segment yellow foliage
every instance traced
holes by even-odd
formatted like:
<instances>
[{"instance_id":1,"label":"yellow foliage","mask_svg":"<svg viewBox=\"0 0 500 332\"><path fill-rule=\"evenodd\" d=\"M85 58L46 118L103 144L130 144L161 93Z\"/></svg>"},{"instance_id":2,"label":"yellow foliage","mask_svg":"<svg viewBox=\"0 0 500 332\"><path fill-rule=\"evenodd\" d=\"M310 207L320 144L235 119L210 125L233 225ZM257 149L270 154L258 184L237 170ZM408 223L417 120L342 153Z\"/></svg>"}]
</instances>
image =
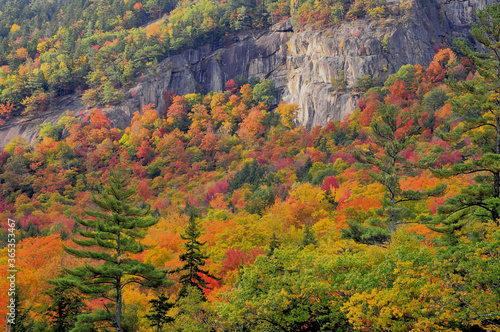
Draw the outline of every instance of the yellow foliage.
<instances>
[{"instance_id":1,"label":"yellow foliage","mask_svg":"<svg viewBox=\"0 0 500 332\"><path fill-rule=\"evenodd\" d=\"M280 115L281 119L281 123L286 127L291 129L294 125L294 121L296 120L298 113L299 109L299 105L297 104L286 104L286 103L282 101L278 106L276 110L276 113Z\"/></svg>"},{"instance_id":2,"label":"yellow foliage","mask_svg":"<svg viewBox=\"0 0 500 332\"><path fill-rule=\"evenodd\" d=\"M24 61L26 60L28 56L28 52L26 48L22 47L16 50L16 55L19 60Z\"/></svg>"},{"instance_id":3,"label":"yellow foliage","mask_svg":"<svg viewBox=\"0 0 500 332\"><path fill-rule=\"evenodd\" d=\"M22 27L18 26L20 25L14 24L11 26L10 33L13 33L17 31Z\"/></svg>"},{"instance_id":4,"label":"yellow foliage","mask_svg":"<svg viewBox=\"0 0 500 332\"><path fill-rule=\"evenodd\" d=\"M38 53L42 54L43 53L47 51L48 50L48 46L47 42L43 41L45 42L42 42L38 43L37 48Z\"/></svg>"},{"instance_id":5,"label":"yellow foliage","mask_svg":"<svg viewBox=\"0 0 500 332\"><path fill-rule=\"evenodd\" d=\"M147 27L146 30L146 34L147 38L151 37L152 36L156 36L160 34L160 25L157 23L153 23Z\"/></svg>"}]
</instances>

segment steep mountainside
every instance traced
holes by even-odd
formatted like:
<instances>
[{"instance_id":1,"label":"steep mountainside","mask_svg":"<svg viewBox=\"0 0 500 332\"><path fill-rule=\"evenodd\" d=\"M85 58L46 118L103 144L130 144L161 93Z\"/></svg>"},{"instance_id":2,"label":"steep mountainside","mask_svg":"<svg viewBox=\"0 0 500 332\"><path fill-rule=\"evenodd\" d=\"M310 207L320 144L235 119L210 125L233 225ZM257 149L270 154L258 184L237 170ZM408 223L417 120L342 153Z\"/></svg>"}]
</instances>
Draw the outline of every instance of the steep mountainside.
<instances>
[{"instance_id":1,"label":"steep mountainside","mask_svg":"<svg viewBox=\"0 0 500 332\"><path fill-rule=\"evenodd\" d=\"M324 124L333 119L342 119L346 115L352 113L362 92L358 86L361 78L368 78L369 83L380 82L406 64L419 64L427 66L438 48L450 44L454 38L467 35L476 10L485 6L490 0L473 1L442 0L438 1L417 1L405 3L391 0L388 4L398 15L376 21L366 19L344 22L337 26L319 30L295 28L290 19L259 32L243 32L233 37L226 47L218 48L210 45L186 51L167 58L157 65L156 70L130 91L130 98L119 105L104 109L116 126L123 127L128 124L134 111L139 110L142 106L153 102L159 111L164 108L163 92L169 90L179 94L199 92L221 91L228 80L237 76L267 78L273 80L280 91L279 98L289 103L297 103L300 107L299 122L309 127ZM75 95L53 102L48 112L40 119L15 118L0 128L0 146L4 146L11 138L20 135L31 141L36 138L38 125L45 122L54 121L68 109L72 111L86 111L79 97ZM342 83L340 88L333 85L331 80Z\"/></svg>"}]
</instances>

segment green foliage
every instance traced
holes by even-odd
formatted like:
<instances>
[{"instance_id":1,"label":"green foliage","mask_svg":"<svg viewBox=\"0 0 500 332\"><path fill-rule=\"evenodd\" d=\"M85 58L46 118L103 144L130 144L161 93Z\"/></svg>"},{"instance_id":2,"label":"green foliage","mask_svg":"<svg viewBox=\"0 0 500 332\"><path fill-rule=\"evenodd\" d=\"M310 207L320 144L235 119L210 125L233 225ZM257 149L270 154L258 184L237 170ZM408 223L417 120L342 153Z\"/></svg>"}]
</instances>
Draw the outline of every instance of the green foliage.
<instances>
[{"instance_id":1,"label":"green foliage","mask_svg":"<svg viewBox=\"0 0 500 332\"><path fill-rule=\"evenodd\" d=\"M202 268L209 257L202 252L202 246L206 243L199 242L198 240L201 234L195 217L191 214L189 223L186 228L185 235L181 235L181 238L185 241L185 252L179 256L180 261L184 262L184 265L170 272L173 273L180 273L181 275L179 281L181 283L182 287L178 295L180 299L189 295L189 289L194 287L203 292L204 289L209 289L210 287L207 283L207 278L218 279L207 271Z\"/></svg>"},{"instance_id":2,"label":"green foliage","mask_svg":"<svg viewBox=\"0 0 500 332\"><path fill-rule=\"evenodd\" d=\"M59 125L54 126L51 122L49 122L39 126L39 137L40 141L44 137L49 137L54 139L55 140L59 140L61 136L63 128L63 126Z\"/></svg>"},{"instance_id":3,"label":"green foliage","mask_svg":"<svg viewBox=\"0 0 500 332\"><path fill-rule=\"evenodd\" d=\"M304 248L310 245L315 246L317 243L317 239L312 228L310 223L306 223L304 229L304 233L302 241L302 247Z\"/></svg>"},{"instance_id":4,"label":"green foliage","mask_svg":"<svg viewBox=\"0 0 500 332\"><path fill-rule=\"evenodd\" d=\"M33 330L35 324L33 320L30 315L31 307L26 307L26 301L21 294L21 289L16 285L14 297L15 303L15 313L14 324L6 324L6 328L9 327L8 331L17 332L28 332Z\"/></svg>"},{"instance_id":5,"label":"green foliage","mask_svg":"<svg viewBox=\"0 0 500 332\"><path fill-rule=\"evenodd\" d=\"M326 165L324 163L320 162L315 162L309 170L308 174L308 178L313 185L320 185L326 177L333 175L337 175L337 172L334 167L334 164L330 163ZM296 175L299 177L299 174Z\"/></svg>"},{"instance_id":6,"label":"green foliage","mask_svg":"<svg viewBox=\"0 0 500 332\"><path fill-rule=\"evenodd\" d=\"M167 284L166 270L157 270L154 266L129 257L130 254L135 254L145 251L145 246L138 241L144 237L144 230L157 223L157 220L149 216L149 209L138 209L132 204L135 193L135 188L127 188L130 182L121 170L110 173L108 186L99 198L93 196L92 200L102 211L85 211L89 216L95 218L85 220L78 218L77 222L86 229L77 231L82 238L73 238L73 242L80 246L91 248L97 246L104 250L64 248L68 253L77 257L86 258L103 262L99 265L86 265L71 269L65 269L66 276L50 281L59 288L76 288L79 292L92 298L97 297L103 297L111 300L112 309L104 304L106 311L103 310L79 316L75 330L85 329L86 324L102 321L107 321L119 331L122 324L122 308L123 304L122 291L124 287L132 283L140 284L145 287L156 287ZM115 310L113 315L110 310Z\"/></svg>"},{"instance_id":7,"label":"green foliage","mask_svg":"<svg viewBox=\"0 0 500 332\"><path fill-rule=\"evenodd\" d=\"M50 332L65 332L69 331L75 327L75 323L77 316L83 313L86 306L83 302L79 294L75 293L70 289L60 287L56 287L46 292L51 298L51 303L47 310L46 314L50 319Z\"/></svg>"},{"instance_id":8,"label":"green foliage","mask_svg":"<svg viewBox=\"0 0 500 332\"><path fill-rule=\"evenodd\" d=\"M390 233L385 229L378 227L368 226L364 226L354 221L349 221L348 223L349 229L342 229L342 237L347 239L351 239L359 243L371 245L378 245L386 243L390 240Z\"/></svg>"},{"instance_id":9,"label":"green foliage","mask_svg":"<svg viewBox=\"0 0 500 332\"><path fill-rule=\"evenodd\" d=\"M262 215L263 211L268 207L275 203L275 197L273 192L272 187L261 186L253 192L246 207L246 211L252 214L257 214Z\"/></svg>"},{"instance_id":10,"label":"green foliage","mask_svg":"<svg viewBox=\"0 0 500 332\"><path fill-rule=\"evenodd\" d=\"M367 91L371 88L375 86L376 84L374 81L374 80L371 75L366 75L356 79L356 81L355 88L361 91Z\"/></svg>"},{"instance_id":11,"label":"green foliage","mask_svg":"<svg viewBox=\"0 0 500 332\"><path fill-rule=\"evenodd\" d=\"M457 55L458 56L466 56L468 52L467 50L471 51L474 50L474 46L470 40L466 38L462 37L460 37L453 40L451 48Z\"/></svg>"},{"instance_id":12,"label":"green foliage","mask_svg":"<svg viewBox=\"0 0 500 332\"><path fill-rule=\"evenodd\" d=\"M152 307L150 312L146 316L151 323L151 327L154 327L157 332L162 331L164 325L165 325L175 320L173 318L167 315L170 310L174 307L174 303L168 302L169 298L163 293L158 296L158 299L153 299L148 302Z\"/></svg>"},{"instance_id":13,"label":"green foliage","mask_svg":"<svg viewBox=\"0 0 500 332\"><path fill-rule=\"evenodd\" d=\"M374 179L385 187L386 193L381 201L383 209L381 211L387 218L387 222L388 228L391 233L395 231L396 225L409 220L411 216L410 210L404 206L405 202L417 201L429 197L437 197L442 195L446 187L443 185L437 186L433 189L420 191L410 190L403 190L400 185L401 176L410 173L415 166L403 156L403 152L414 145L420 131L420 127L416 125L411 124L415 121L407 114L401 113L395 105L381 105L376 116L372 121L370 126L371 130L370 137L378 146L382 147L382 151L378 153L369 148L368 151L358 150L357 155L360 161L372 165L376 167L376 171L370 174Z\"/></svg>"},{"instance_id":14,"label":"green foliage","mask_svg":"<svg viewBox=\"0 0 500 332\"><path fill-rule=\"evenodd\" d=\"M260 166L257 160L253 159L250 162L246 162L241 170L237 171L231 182L229 187L229 191L231 192L242 187L246 183L250 184L254 189L258 188L263 179L265 174L267 170L265 166Z\"/></svg>"},{"instance_id":15,"label":"green foliage","mask_svg":"<svg viewBox=\"0 0 500 332\"><path fill-rule=\"evenodd\" d=\"M276 89L272 80L265 79L261 79L254 87L253 92L253 98L255 102L262 102L267 105L271 105L276 102L276 99L278 90Z\"/></svg>"},{"instance_id":16,"label":"green foliage","mask_svg":"<svg viewBox=\"0 0 500 332\"><path fill-rule=\"evenodd\" d=\"M500 69L500 58L499 53L500 35L496 27L500 22L500 4L488 5L486 9L478 11L478 23L474 24L470 34L487 49L488 53L473 52L462 43L462 48L477 67L478 75L471 80L459 82L448 82L454 92L454 96L451 101L453 111L463 122L448 135L448 139L458 147L463 146L461 150L465 159L463 163L452 165L450 169L434 170L435 174L441 177L449 177L464 174L472 174L474 183L463 188L461 193L446 200L446 204L439 209L439 216L434 219L432 228L437 230L436 225L442 224L441 231L454 232L463 227L465 220L478 218L485 221L492 220L498 224L500 216L500 170L498 166L500 162L500 133L497 129L500 125L500 110L498 100L500 92L500 86L497 73ZM471 146L463 145L463 140L470 140ZM462 218L464 210L469 218Z\"/></svg>"},{"instance_id":17,"label":"green foliage","mask_svg":"<svg viewBox=\"0 0 500 332\"><path fill-rule=\"evenodd\" d=\"M412 83L415 77L415 69L413 65L407 64L409 65L404 65L399 69L397 73L389 75L384 84L384 86L386 89L393 85L396 79L399 80L403 81L408 85L406 86L411 86Z\"/></svg>"},{"instance_id":18,"label":"green foliage","mask_svg":"<svg viewBox=\"0 0 500 332\"><path fill-rule=\"evenodd\" d=\"M201 332L209 332L217 329L219 317L217 317L213 309L204 299L203 293L196 287L187 287L185 296L179 299L176 304L177 314L174 321L167 325L167 331L171 331L182 332L186 331Z\"/></svg>"},{"instance_id":19,"label":"green foliage","mask_svg":"<svg viewBox=\"0 0 500 332\"><path fill-rule=\"evenodd\" d=\"M345 75L345 70L339 70L337 76L337 78L333 78L332 76L331 83L332 87L336 90L340 91L344 91L347 87L347 81Z\"/></svg>"},{"instance_id":20,"label":"green foliage","mask_svg":"<svg viewBox=\"0 0 500 332\"><path fill-rule=\"evenodd\" d=\"M340 311L338 304L332 299L328 279L323 277L325 272L331 270L330 262L324 260L316 253L306 250L275 249L272 257L259 256L254 264L245 268L237 285L231 293L227 294L228 302L219 304L219 310L221 314L228 322L232 329L259 331L273 330L280 331L292 331L306 329L320 331L340 330L348 327Z\"/></svg>"},{"instance_id":21,"label":"green foliage","mask_svg":"<svg viewBox=\"0 0 500 332\"><path fill-rule=\"evenodd\" d=\"M388 47L389 36L388 35L384 35L383 40L382 38L381 45L382 49L384 52L388 52L389 48Z\"/></svg>"}]
</instances>

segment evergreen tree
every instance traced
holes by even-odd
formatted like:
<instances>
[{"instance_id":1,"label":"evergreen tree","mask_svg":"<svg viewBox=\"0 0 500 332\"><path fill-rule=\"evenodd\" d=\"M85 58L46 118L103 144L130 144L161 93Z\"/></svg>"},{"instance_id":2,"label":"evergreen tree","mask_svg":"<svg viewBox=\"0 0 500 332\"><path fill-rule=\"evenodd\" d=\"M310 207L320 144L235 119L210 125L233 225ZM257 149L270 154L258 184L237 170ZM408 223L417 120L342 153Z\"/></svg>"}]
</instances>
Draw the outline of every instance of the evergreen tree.
<instances>
[{"instance_id":1,"label":"evergreen tree","mask_svg":"<svg viewBox=\"0 0 500 332\"><path fill-rule=\"evenodd\" d=\"M184 245L186 250L179 258L185 264L172 272L181 274L180 281L182 285L181 289L179 293L179 297L183 297L187 295L188 287L194 287L198 289L203 293L203 289L211 288L207 284L203 276L216 279L218 278L201 268L205 265L205 261L210 257L202 253L202 247L205 243L198 242L201 233L197 224L195 216L191 214L189 223L185 231L185 235L181 235L181 238L186 241Z\"/></svg>"},{"instance_id":2,"label":"evergreen tree","mask_svg":"<svg viewBox=\"0 0 500 332\"><path fill-rule=\"evenodd\" d=\"M371 245L380 245L390 240L390 232L386 229L380 227L374 226L364 226L353 220L347 222L349 227L348 229L342 229L341 238L351 239L359 243Z\"/></svg>"},{"instance_id":3,"label":"evergreen tree","mask_svg":"<svg viewBox=\"0 0 500 332\"><path fill-rule=\"evenodd\" d=\"M317 244L317 240L313 230L312 231L312 227L311 223L307 222L304 227L304 233L302 243L302 247L304 248L311 244L315 246Z\"/></svg>"},{"instance_id":4,"label":"evergreen tree","mask_svg":"<svg viewBox=\"0 0 500 332\"><path fill-rule=\"evenodd\" d=\"M269 248L268 257L269 257L273 256L276 249L280 248L280 242L277 236L276 237L276 233L273 232L269 246Z\"/></svg>"},{"instance_id":5,"label":"evergreen tree","mask_svg":"<svg viewBox=\"0 0 500 332\"><path fill-rule=\"evenodd\" d=\"M386 193L382 201L382 208L378 213L386 218L390 234L396 230L396 225L411 217L411 210L405 207L402 203L421 200L428 197L435 197L443 194L445 186L438 186L432 190L424 191L402 190L400 184L400 177L411 173L415 166L404 157L404 151L412 147L420 132L420 128L407 113L402 111L394 105L385 105L381 104L371 123L370 140L381 148L378 152L371 149L367 151L356 151L356 156L361 162L375 166L380 172L372 172L371 175L374 179L385 187Z\"/></svg>"},{"instance_id":6,"label":"evergreen tree","mask_svg":"<svg viewBox=\"0 0 500 332\"><path fill-rule=\"evenodd\" d=\"M174 303L168 302L169 298L163 292L157 299L153 299L148 302L152 306L152 310L145 316L151 321L151 327L155 327L157 332L161 331L164 325L175 320L174 318L167 316L168 311L174 306Z\"/></svg>"},{"instance_id":7,"label":"evergreen tree","mask_svg":"<svg viewBox=\"0 0 500 332\"><path fill-rule=\"evenodd\" d=\"M71 269L64 269L67 275L51 282L61 288L73 287L78 289L81 293L93 298L101 298L111 301L108 303L102 302L104 309L88 314L80 315L74 331L88 330L88 325L97 322L104 322L110 324L117 332L122 331L122 311L123 303L122 292L124 287L133 283L148 287L156 287L167 284L166 270L157 270L154 266L129 257L130 254L136 254L144 251L146 247L138 241L144 237L145 230L152 225L156 224L158 220L151 217L149 208L143 209L134 207L135 188L129 188L130 178L119 170L110 173L109 184L98 198L93 196L92 200L102 211L85 211L89 216L94 218L85 220L79 218L75 220L83 227L77 233L82 237L72 239L77 245L89 248L84 250L64 247L65 251L74 256L94 260L101 264L95 265L86 265ZM100 250L92 249L99 246Z\"/></svg>"},{"instance_id":8,"label":"evergreen tree","mask_svg":"<svg viewBox=\"0 0 500 332\"><path fill-rule=\"evenodd\" d=\"M460 193L446 200L445 205L438 208L439 216L434 219L429 227L434 230L445 233L451 233L463 227L467 220L473 219L492 220L499 225L500 210L500 35L500 4L496 3L487 6L485 10L479 10L477 14L478 22L474 24L470 33L489 53L474 52L461 42L462 51L473 61L477 68L477 75L471 80L459 82L449 81L448 84L455 93L452 103L452 110L463 122L445 137L452 143L456 143L455 148L460 150L464 159L463 163L452 165L449 169L433 170L437 175L443 177L451 177L459 175L473 174L474 183L462 189Z\"/></svg>"},{"instance_id":9,"label":"evergreen tree","mask_svg":"<svg viewBox=\"0 0 500 332\"><path fill-rule=\"evenodd\" d=\"M46 292L51 297L52 301L46 312L47 316L51 318L50 331L55 332L64 332L69 331L74 327L77 316L82 313L85 306L80 296L70 288L60 287L56 287Z\"/></svg>"},{"instance_id":10,"label":"evergreen tree","mask_svg":"<svg viewBox=\"0 0 500 332\"><path fill-rule=\"evenodd\" d=\"M33 331L34 323L30 315L31 307L27 308L23 306L23 299L21 295L21 289L16 285L14 297L15 301L15 317L14 324L7 324L7 328L10 327L7 331L12 332L24 332Z\"/></svg>"}]
</instances>

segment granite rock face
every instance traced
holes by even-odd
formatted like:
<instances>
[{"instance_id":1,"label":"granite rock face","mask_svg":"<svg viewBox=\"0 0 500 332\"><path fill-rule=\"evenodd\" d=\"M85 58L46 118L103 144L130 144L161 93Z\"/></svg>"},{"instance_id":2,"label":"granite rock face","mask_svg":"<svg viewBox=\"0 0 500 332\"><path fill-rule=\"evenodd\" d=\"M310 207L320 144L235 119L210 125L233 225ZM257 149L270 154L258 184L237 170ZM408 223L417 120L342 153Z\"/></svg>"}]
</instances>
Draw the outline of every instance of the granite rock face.
<instances>
[{"instance_id":1,"label":"granite rock face","mask_svg":"<svg viewBox=\"0 0 500 332\"><path fill-rule=\"evenodd\" d=\"M342 119L356 109L361 93L356 86L358 79L368 75L375 80L382 80L406 64L420 64L425 67L430 63L437 47L443 44L449 45L455 37L466 36L478 8L482 8L494 0L416 0L405 3L394 0L389 0L388 5L395 14L390 18L374 21L362 19L321 30L300 30L293 26L291 21L282 22L259 32L244 32L236 35L221 48L209 45L183 52L165 59L136 86L129 91L131 98L119 105L103 109L115 126L124 128L129 124L134 112L139 111L143 105L154 104L159 112L164 111L163 91L169 90L178 94L199 93L224 90L226 81L238 75L271 79L279 89L279 100L299 104L300 110L298 121L309 128L324 124L333 119ZM87 112L77 96L68 96L54 103L47 115L34 119L16 118L0 128L0 146L4 146L11 138L20 135L33 142L37 136L37 126L46 122L55 122L67 110ZM343 72L347 86L341 90L332 87L332 79L338 79Z\"/></svg>"},{"instance_id":2,"label":"granite rock face","mask_svg":"<svg viewBox=\"0 0 500 332\"><path fill-rule=\"evenodd\" d=\"M292 103L299 103L301 110L298 121L310 128L316 125L322 125L333 119L342 119L357 108L357 101L361 94L356 87L357 81L364 76L369 76L375 80L384 80L388 75L397 71L404 64L415 64L428 65L435 53L435 48L442 43L447 44L451 42L451 26L447 20L443 20L438 3L430 2L425 5L415 1L411 9L407 9L397 18L374 22L367 20L357 20L354 24L347 22L337 27L321 31L307 31L294 34L290 41L290 51L287 58L288 78L283 100ZM342 71L348 87L340 91L335 90L331 83L332 79L338 79Z\"/></svg>"},{"instance_id":3,"label":"granite rock face","mask_svg":"<svg viewBox=\"0 0 500 332\"><path fill-rule=\"evenodd\" d=\"M157 106L158 111L162 111L164 107L162 95L164 91L169 90L181 95L195 92L206 93L213 91L223 91L228 80L237 76L251 77L270 78L274 80L277 86L284 86L286 80L287 46L288 36L292 29L290 21L275 26L271 29L262 31L255 35L246 33L235 36L232 44L228 47L217 49L209 45L194 50L190 50L168 58L160 63L153 74L148 76L131 91L132 96L138 100L141 105L152 103Z\"/></svg>"}]
</instances>

